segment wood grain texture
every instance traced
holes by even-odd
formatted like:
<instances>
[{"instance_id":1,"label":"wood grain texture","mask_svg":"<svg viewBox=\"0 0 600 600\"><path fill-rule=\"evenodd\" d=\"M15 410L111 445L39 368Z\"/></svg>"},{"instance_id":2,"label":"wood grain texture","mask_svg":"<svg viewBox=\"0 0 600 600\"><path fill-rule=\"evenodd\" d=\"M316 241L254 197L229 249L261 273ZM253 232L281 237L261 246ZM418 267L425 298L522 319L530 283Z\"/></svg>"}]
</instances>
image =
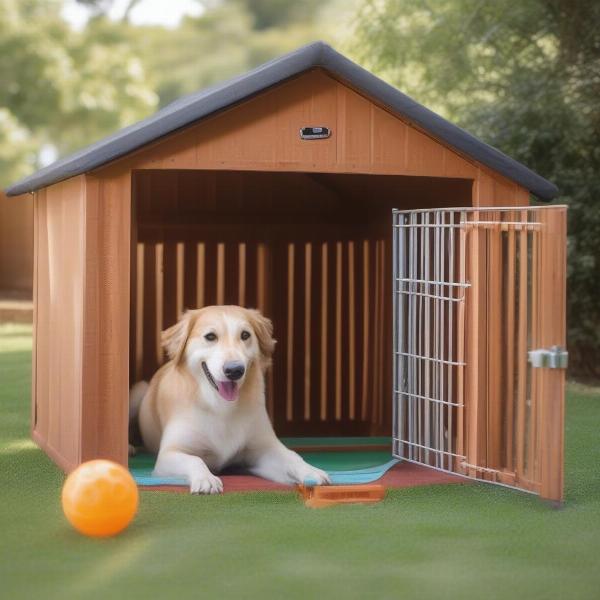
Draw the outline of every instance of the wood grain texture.
<instances>
[{"instance_id":1,"label":"wood grain texture","mask_svg":"<svg viewBox=\"0 0 600 600\"><path fill-rule=\"evenodd\" d=\"M131 181L129 172L116 169L111 172L105 172L102 178L86 176L85 235L85 275L83 305L84 339L82 357L82 371L81 461L101 457L111 459L121 464L127 464L128 446L129 346L129 301L131 237Z\"/></svg>"},{"instance_id":2,"label":"wood grain texture","mask_svg":"<svg viewBox=\"0 0 600 600\"><path fill-rule=\"evenodd\" d=\"M36 194L35 260L35 330L33 372L34 420L32 436L62 467L71 468L81 461L82 353L84 340L83 323L83 292L85 277L84 243L85 203L85 179L81 176L54 185Z\"/></svg>"},{"instance_id":3,"label":"wood grain texture","mask_svg":"<svg viewBox=\"0 0 600 600\"><path fill-rule=\"evenodd\" d=\"M378 104L320 69L314 69L234 106L117 161L128 169L198 169L386 174L466 179L474 183L472 202L476 205L510 205L526 202L527 192L514 183L441 142L406 119L397 117ZM299 129L307 124L328 126L332 131L330 139L309 141L299 139Z\"/></svg>"}]
</instances>

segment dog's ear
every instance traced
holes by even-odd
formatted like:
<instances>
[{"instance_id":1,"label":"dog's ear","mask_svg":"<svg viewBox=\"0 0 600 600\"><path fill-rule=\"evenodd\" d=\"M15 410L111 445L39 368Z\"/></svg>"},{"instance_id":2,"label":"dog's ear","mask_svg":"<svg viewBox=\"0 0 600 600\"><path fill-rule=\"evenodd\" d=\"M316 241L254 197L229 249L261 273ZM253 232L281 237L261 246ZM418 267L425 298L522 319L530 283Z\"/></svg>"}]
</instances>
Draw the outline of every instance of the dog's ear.
<instances>
[{"instance_id":1,"label":"dog's ear","mask_svg":"<svg viewBox=\"0 0 600 600\"><path fill-rule=\"evenodd\" d=\"M161 337L161 345L166 351L170 359L173 360L176 366L180 365L183 360L186 346L196 320L198 311L193 311L187 310L176 324L162 332Z\"/></svg>"},{"instance_id":2,"label":"dog's ear","mask_svg":"<svg viewBox=\"0 0 600 600\"><path fill-rule=\"evenodd\" d=\"M270 366L273 352L275 347L276 341L273 337L273 325L270 319L263 316L258 310L252 309L247 309L248 319L256 335L262 359L262 365L264 370Z\"/></svg>"}]
</instances>

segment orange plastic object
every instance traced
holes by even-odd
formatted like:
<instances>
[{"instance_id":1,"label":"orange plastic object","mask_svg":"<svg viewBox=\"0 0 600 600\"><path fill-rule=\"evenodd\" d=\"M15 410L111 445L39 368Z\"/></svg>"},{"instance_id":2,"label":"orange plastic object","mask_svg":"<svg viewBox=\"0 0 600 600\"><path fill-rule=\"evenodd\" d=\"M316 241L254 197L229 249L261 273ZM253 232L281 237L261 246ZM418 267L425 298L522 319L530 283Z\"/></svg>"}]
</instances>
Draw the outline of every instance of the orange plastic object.
<instances>
[{"instance_id":1,"label":"orange plastic object","mask_svg":"<svg viewBox=\"0 0 600 600\"><path fill-rule=\"evenodd\" d=\"M378 484L365 484L363 485L341 485L319 486L309 486L299 485L298 488L304 500L306 506L313 508L322 508L340 504L358 504L375 503L381 501L385 495L385 487Z\"/></svg>"},{"instance_id":2,"label":"orange plastic object","mask_svg":"<svg viewBox=\"0 0 600 600\"><path fill-rule=\"evenodd\" d=\"M116 463L106 460L93 460L82 464L69 474L62 489L62 505L65 516L74 528L82 534L95 537L105 537L115 535L127 527L137 512L139 497L137 486L128 470Z\"/></svg>"}]
</instances>

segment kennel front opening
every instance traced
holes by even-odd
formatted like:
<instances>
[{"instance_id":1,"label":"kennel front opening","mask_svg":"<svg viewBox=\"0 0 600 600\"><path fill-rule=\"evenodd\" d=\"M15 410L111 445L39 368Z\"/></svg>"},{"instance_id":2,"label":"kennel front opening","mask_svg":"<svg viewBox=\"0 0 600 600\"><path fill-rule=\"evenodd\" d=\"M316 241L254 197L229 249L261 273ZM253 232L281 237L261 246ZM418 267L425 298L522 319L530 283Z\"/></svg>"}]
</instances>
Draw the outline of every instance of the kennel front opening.
<instances>
[{"instance_id":1,"label":"kennel front opening","mask_svg":"<svg viewBox=\"0 0 600 600\"><path fill-rule=\"evenodd\" d=\"M160 171L136 171L133 176L133 220L131 284L130 381L150 378L165 358L159 332L174 323L184 310L214 304L238 304L259 309L273 320L277 346L267 391L267 407L279 436L337 436L392 435L392 362L389 351L392 339L391 208L400 204L408 207L437 202L443 190L447 204L470 203L472 184L471 180L317 173L218 171Z\"/></svg>"}]
</instances>

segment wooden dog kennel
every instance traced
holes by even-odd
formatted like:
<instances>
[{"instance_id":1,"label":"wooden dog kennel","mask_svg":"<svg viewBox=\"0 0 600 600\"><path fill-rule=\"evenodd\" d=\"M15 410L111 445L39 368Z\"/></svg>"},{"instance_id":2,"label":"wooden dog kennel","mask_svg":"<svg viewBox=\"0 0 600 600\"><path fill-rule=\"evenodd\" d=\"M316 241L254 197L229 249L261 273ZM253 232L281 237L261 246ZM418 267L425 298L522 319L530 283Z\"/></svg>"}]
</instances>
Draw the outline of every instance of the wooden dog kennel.
<instances>
[{"instance_id":1,"label":"wooden dog kennel","mask_svg":"<svg viewBox=\"0 0 600 600\"><path fill-rule=\"evenodd\" d=\"M257 307L273 319L278 344L268 387L268 408L279 435L391 435L393 416L393 357L392 209L528 206L530 192L545 201L555 197L557 189L535 173L432 113L322 43L311 44L238 78L175 102L153 116L35 174L7 190L10 195L32 192L35 204L35 332L33 370L32 434L35 441L65 470L96 456L127 462L128 389L137 380L150 377L163 358L158 332L174 323L183 310L210 304L231 303Z\"/></svg>"}]
</instances>

